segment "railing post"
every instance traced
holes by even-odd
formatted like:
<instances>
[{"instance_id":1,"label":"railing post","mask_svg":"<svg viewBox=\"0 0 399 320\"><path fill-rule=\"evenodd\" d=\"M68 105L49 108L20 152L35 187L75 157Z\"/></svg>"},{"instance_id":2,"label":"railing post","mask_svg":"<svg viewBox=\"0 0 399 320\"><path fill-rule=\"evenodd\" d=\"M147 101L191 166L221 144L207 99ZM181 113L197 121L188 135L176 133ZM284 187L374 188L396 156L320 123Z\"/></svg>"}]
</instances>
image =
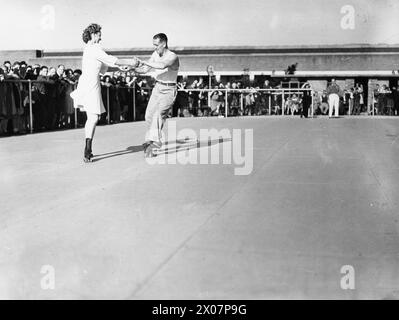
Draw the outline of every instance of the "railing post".
<instances>
[{"instance_id":1,"label":"railing post","mask_svg":"<svg viewBox=\"0 0 399 320\"><path fill-rule=\"evenodd\" d=\"M79 128L78 127L78 125L77 121L78 123L77 114L77 108L74 108L74 113L75 125L75 129ZM74 88L75 91L77 87L77 86L75 83Z\"/></svg>"},{"instance_id":2,"label":"railing post","mask_svg":"<svg viewBox=\"0 0 399 320\"><path fill-rule=\"evenodd\" d=\"M210 103L211 97L210 99L211 95L211 91L208 91L208 108L212 107L211 106ZM212 83L211 85L212 80L211 82L211 76L209 73L209 89L211 89Z\"/></svg>"},{"instance_id":3,"label":"railing post","mask_svg":"<svg viewBox=\"0 0 399 320\"><path fill-rule=\"evenodd\" d=\"M136 99L135 95L136 91L136 83L134 80L133 85L133 121L136 121Z\"/></svg>"},{"instance_id":4,"label":"railing post","mask_svg":"<svg viewBox=\"0 0 399 320\"><path fill-rule=\"evenodd\" d=\"M107 86L107 123L110 124L110 110L109 95L109 86Z\"/></svg>"},{"instance_id":5,"label":"railing post","mask_svg":"<svg viewBox=\"0 0 399 320\"><path fill-rule=\"evenodd\" d=\"M372 109L372 116L376 115L375 114L375 109L374 102L375 100L374 91L372 91L372 105L371 103Z\"/></svg>"},{"instance_id":6,"label":"railing post","mask_svg":"<svg viewBox=\"0 0 399 320\"><path fill-rule=\"evenodd\" d=\"M311 113L313 119L314 116L314 92L312 91L310 91L311 97Z\"/></svg>"},{"instance_id":7,"label":"railing post","mask_svg":"<svg viewBox=\"0 0 399 320\"><path fill-rule=\"evenodd\" d=\"M351 110L350 95L348 100L347 102L345 96L345 92L344 90L343 96L343 100L344 106L346 102L348 106L348 110L347 114L348 116L351 115Z\"/></svg>"},{"instance_id":8,"label":"railing post","mask_svg":"<svg viewBox=\"0 0 399 320\"><path fill-rule=\"evenodd\" d=\"M30 129L30 133L33 133L33 116L32 99L32 84L30 79L28 80L29 86L29 107Z\"/></svg>"},{"instance_id":9,"label":"railing post","mask_svg":"<svg viewBox=\"0 0 399 320\"><path fill-rule=\"evenodd\" d=\"M227 93L228 89L225 89L225 115L227 119L228 116L228 100Z\"/></svg>"},{"instance_id":10,"label":"railing post","mask_svg":"<svg viewBox=\"0 0 399 320\"><path fill-rule=\"evenodd\" d=\"M271 115L271 94L268 95L269 105L269 115Z\"/></svg>"},{"instance_id":11,"label":"railing post","mask_svg":"<svg viewBox=\"0 0 399 320\"><path fill-rule=\"evenodd\" d=\"M77 110L78 109L74 108L74 121L75 123L74 126L76 130L78 126L77 119Z\"/></svg>"},{"instance_id":12,"label":"railing post","mask_svg":"<svg viewBox=\"0 0 399 320\"><path fill-rule=\"evenodd\" d=\"M285 101L284 94L284 90L280 91L282 92L282 116L284 116L285 112Z\"/></svg>"},{"instance_id":13,"label":"railing post","mask_svg":"<svg viewBox=\"0 0 399 320\"><path fill-rule=\"evenodd\" d=\"M242 114L244 113L243 110L244 112L243 101L243 94L241 91L240 98L240 106Z\"/></svg>"}]
</instances>

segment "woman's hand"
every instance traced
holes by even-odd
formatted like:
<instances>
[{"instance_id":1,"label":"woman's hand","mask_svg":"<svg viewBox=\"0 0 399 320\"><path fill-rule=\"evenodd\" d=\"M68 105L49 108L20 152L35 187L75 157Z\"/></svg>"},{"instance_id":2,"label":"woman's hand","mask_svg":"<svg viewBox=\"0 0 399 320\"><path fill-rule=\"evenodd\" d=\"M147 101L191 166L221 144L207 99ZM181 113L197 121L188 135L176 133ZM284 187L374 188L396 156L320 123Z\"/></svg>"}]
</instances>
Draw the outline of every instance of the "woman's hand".
<instances>
[{"instance_id":1,"label":"woman's hand","mask_svg":"<svg viewBox=\"0 0 399 320\"><path fill-rule=\"evenodd\" d=\"M132 67L126 66L120 66L117 68L121 71L126 72L132 69L130 68Z\"/></svg>"}]
</instances>

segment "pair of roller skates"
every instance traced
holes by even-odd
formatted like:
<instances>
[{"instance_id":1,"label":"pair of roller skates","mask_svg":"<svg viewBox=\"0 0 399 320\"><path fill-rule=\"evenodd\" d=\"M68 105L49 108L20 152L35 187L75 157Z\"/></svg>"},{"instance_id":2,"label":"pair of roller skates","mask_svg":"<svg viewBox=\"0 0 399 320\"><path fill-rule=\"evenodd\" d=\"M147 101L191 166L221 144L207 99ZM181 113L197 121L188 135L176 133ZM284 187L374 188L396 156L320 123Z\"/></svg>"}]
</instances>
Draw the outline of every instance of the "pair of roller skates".
<instances>
[{"instance_id":1,"label":"pair of roller skates","mask_svg":"<svg viewBox=\"0 0 399 320\"><path fill-rule=\"evenodd\" d=\"M144 154L145 158L151 158L156 157L159 150L162 146L163 145L159 142L151 141L149 142L145 142L143 145Z\"/></svg>"}]
</instances>

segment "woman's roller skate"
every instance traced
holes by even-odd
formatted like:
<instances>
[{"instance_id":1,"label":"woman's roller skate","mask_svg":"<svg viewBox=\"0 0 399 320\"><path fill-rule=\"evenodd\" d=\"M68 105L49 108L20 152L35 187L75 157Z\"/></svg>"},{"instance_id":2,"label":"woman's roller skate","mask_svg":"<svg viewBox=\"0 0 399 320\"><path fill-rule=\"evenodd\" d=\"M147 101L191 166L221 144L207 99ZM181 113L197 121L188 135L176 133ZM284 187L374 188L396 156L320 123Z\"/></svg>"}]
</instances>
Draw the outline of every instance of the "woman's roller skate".
<instances>
[{"instance_id":1,"label":"woman's roller skate","mask_svg":"<svg viewBox=\"0 0 399 320\"><path fill-rule=\"evenodd\" d=\"M92 152L92 139L88 138L86 138L86 143L84 153L84 159L83 159L85 163L92 162L93 155Z\"/></svg>"}]
</instances>

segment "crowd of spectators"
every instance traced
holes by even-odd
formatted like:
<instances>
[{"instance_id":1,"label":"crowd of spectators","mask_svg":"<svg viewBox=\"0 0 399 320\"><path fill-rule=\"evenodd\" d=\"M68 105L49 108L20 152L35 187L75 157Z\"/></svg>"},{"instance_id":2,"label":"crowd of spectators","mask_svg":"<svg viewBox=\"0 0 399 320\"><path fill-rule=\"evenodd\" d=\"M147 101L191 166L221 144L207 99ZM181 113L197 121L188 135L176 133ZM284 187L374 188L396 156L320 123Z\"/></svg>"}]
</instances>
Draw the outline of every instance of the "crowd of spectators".
<instances>
[{"instance_id":1,"label":"crowd of spectators","mask_svg":"<svg viewBox=\"0 0 399 320\"><path fill-rule=\"evenodd\" d=\"M205 84L203 78L195 79L190 85L185 81L179 81L178 86L179 90L173 110L172 115L180 117L199 116L215 116L224 117L226 114L226 102L228 116L258 115L276 115L281 114L304 115L307 111L311 102L307 95L301 90L295 91L291 93L286 92L283 97L282 92L274 89L282 89L281 83L271 84L269 80L265 80L262 84L253 85L247 81L237 81L222 83L212 83L211 92L201 91L191 91L194 89L209 89L209 85ZM300 89L305 89L305 85ZM226 89L228 89L227 94L226 99Z\"/></svg>"},{"instance_id":2,"label":"crowd of spectators","mask_svg":"<svg viewBox=\"0 0 399 320\"><path fill-rule=\"evenodd\" d=\"M373 105L375 109L375 114L382 115L399 115L399 88L394 86L391 88L385 84L381 85L381 86L377 84L373 95L374 99L373 101Z\"/></svg>"},{"instance_id":3,"label":"crowd of spectators","mask_svg":"<svg viewBox=\"0 0 399 320\"><path fill-rule=\"evenodd\" d=\"M30 111L29 84L26 80L31 80L32 92L31 91L33 130L38 131L60 129L84 125L85 114L77 111L76 118L72 100L69 94L74 90L81 75L81 70L66 69L64 65L53 67L29 65L24 61L16 62L5 61L0 68L0 135L8 134L27 133L30 129ZM279 89L285 88L281 82L272 82L268 79L263 79L259 82L252 82L244 75L241 79L217 83L213 77L210 86L207 78L178 78L178 94L170 115L176 117L226 116L275 115L287 114L308 117L310 108L313 98L314 115L327 115L329 109L327 91L313 92L301 90L282 93ZM144 120L146 108L154 81L151 77L138 77L130 72L114 71L101 76L102 94L104 105L109 106L109 111L101 116L100 124L115 123L122 121ZM399 115L399 88L395 87L391 89L385 85L377 85L373 93L372 108L365 103L365 93L362 84L356 84L353 88L340 92L339 114L356 115L362 113L388 115ZM298 89L311 89L310 83L301 83ZM197 89L213 89L208 91L202 91ZM133 115L133 103L136 107Z\"/></svg>"},{"instance_id":4,"label":"crowd of spectators","mask_svg":"<svg viewBox=\"0 0 399 320\"><path fill-rule=\"evenodd\" d=\"M366 93L362 84L356 83L352 88L341 90L340 94L339 113L341 115L358 115L362 114L373 115L371 114L380 115L388 115L390 116L399 115L399 88L394 86L391 88L385 84L382 85L376 84L372 94L370 103L367 103ZM328 115L329 108L327 90L314 93L314 115Z\"/></svg>"},{"instance_id":5,"label":"crowd of spectators","mask_svg":"<svg viewBox=\"0 0 399 320\"><path fill-rule=\"evenodd\" d=\"M59 65L57 68L37 65L32 66L23 61L11 63L6 60L0 68L0 133L25 133L29 126L29 86L28 82L20 80L32 80L31 94L33 119L33 127L38 131L69 127L74 119L74 113L73 102L69 95L77 82L81 74L80 70L65 69L64 65Z\"/></svg>"},{"instance_id":6,"label":"crowd of spectators","mask_svg":"<svg viewBox=\"0 0 399 320\"><path fill-rule=\"evenodd\" d=\"M75 109L70 94L76 87L82 73L80 69L66 69L64 65L59 65L55 68L42 65L28 65L25 61L15 62L5 61L0 68L0 135L26 133L30 130L30 107L29 84L27 80L31 80L31 94L33 131L38 132L49 130L71 128L84 125L85 119L85 114L78 111L75 120ZM134 118L132 105L135 98L136 112L136 120L143 120L149 96L147 80L132 77L129 73L116 72L111 75L105 75L101 78L103 102L109 101L109 120L106 113L102 117L100 123L117 123L121 121L132 121ZM136 86L132 87L134 82ZM135 91L135 97L132 96Z\"/></svg>"}]
</instances>

